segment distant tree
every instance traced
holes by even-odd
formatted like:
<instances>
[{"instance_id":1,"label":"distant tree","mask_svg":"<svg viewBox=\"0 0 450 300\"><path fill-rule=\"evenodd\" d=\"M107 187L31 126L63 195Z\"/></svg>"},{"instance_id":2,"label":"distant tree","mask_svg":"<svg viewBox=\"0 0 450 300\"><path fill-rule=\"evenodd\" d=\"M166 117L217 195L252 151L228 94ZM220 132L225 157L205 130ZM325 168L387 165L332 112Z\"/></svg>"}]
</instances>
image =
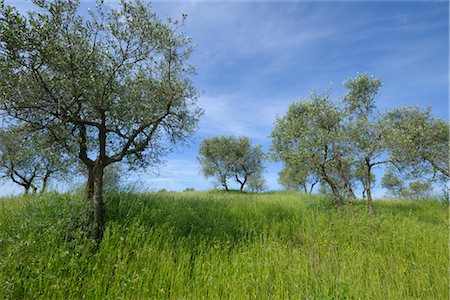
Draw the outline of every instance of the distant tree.
<instances>
[{"instance_id":1,"label":"distant tree","mask_svg":"<svg viewBox=\"0 0 450 300\"><path fill-rule=\"evenodd\" d=\"M95 238L98 242L102 237L104 221L103 210L103 179L105 166L121 161L135 166L156 165L175 142L182 142L194 132L202 111L195 106L197 93L190 79L194 69L187 62L191 52L191 40L178 30L182 23L170 20L163 22L139 0L133 2L121 1L118 8L110 8L99 1L95 9L87 18L78 12L79 1L67 0L34 0L37 9L26 16L22 15L14 8L0 1L0 106L2 113L17 122L22 122L46 134L69 152L75 154L84 165L88 173L88 198L93 200L94 210Z\"/></svg>"},{"instance_id":2,"label":"distant tree","mask_svg":"<svg viewBox=\"0 0 450 300\"><path fill-rule=\"evenodd\" d=\"M322 183L326 183L330 188L338 206L343 204L340 193L337 180L332 176L332 164L341 156L342 136L342 126L343 115L340 109L330 101L328 93L324 93L320 95L316 93L312 93L308 99L291 104L285 116L276 118L275 127L271 133L273 157L277 160L280 160L289 165L294 165L302 168L311 169L318 174Z\"/></svg>"},{"instance_id":3,"label":"distant tree","mask_svg":"<svg viewBox=\"0 0 450 300\"><path fill-rule=\"evenodd\" d=\"M264 177L263 176L262 171L260 172L254 173L253 175L249 176L249 178L247 182L248 184L248 189L253 192L260 192L266 189L266 181ZM242 192L242 187L241 190Z\"/></svg>"},{"instance_id":4,"label":"distant tree","mask_svg":"<svg viewBox=\"0 0 450 300\"><path fill-rule=\"evenodd\" d=\"M107 166L104 171L104 176L103 180L104 188L105 192L118 191L121 189L121 185L123 176L123 171L119 164L113 164Z\"/></svg>"},{"instance_id":5,"label":"distant tree","mask_svg":"<svg viewBox=\"0 0 450 300\"><path fill-rule=\"evenodd\" d=\"M6 129L0 129L0 178L8 179L23 187L26 195L31 190L36 193L39 189L41 193L46 191L50 179L61 178L73 166L71 161L67 156L63 156L62 152L54 145L52 145L47 137L41 134L29 132L29 128L22 126L16 126Z\"/></svg>"},{"instance_id":6,"label":"distant tree","mask_svg":"<svg viewBox=\"0 0 450 300\"><path fill-rule=\"evenodd\" d=\"M231 155L231 146L227 137L213 137L215 138L205 139L202 143L199 150L199 155L197 158L201 166L203 174L207 178L212 177L216 177L218 183L227 191L229 190L228 179L232 176Z\"/></svg>"},{"instance_id":7,"label":"distant tree","mask_svg":"<svg viewBox=\"0 0 450 300\"><path fill-rule=\"evenodd\" d=\"M438 175L438 177L444 177L444 181L449 180L449 124L446 120L439 119L431 115L431 109L421 109L417 107L401 107L393 110L387 113L383 121L388 129L389 133L386 140L391 158L402 171L408 173L413 177L422 177L427 174L433 173Z\"/></svg>"},{"instance_id":8,"label":"distant tree","mask_svg":"<svg viewBox=\"0 0 450 300\"><path fill-rule=\"evenodd\" d=\"M242 192L246 184L253 190L261 190L264 186L264 181L262 174L264 167L265 156L261 149L261 146L252 146L248 138L244 137L237 138L233 136L222 136L205 139L200 146L198 159L201 165L203 173L206 177L216 177L219 184L223 186L225 190L229 191L229 180L233 179L239 184L239 188Z\"/></svg>"},{"instance_id":9,"label":"distant tree","mask_svg":"<svg viewBox=\"0 0 450 300\"><path fill-rule=\"evenodd\" d=\"M285 164L281 171L278 173L279 177L278 182L287 190L297 191L301 191L307 194L311 194L315 185L319 182L319 177L310 168L306 169L306 165L301 168L291 165L287 165Z\"/></svg>"},{"instance_id":10,"label":"distant tree","mask_svg":"<svg viewBox=\"0 0 450 300\"><path fill-rule=\"evenodd\" d=\"M265 156L262 150L262 145L252 146L249 139L246 137L241 137L234 140L231 144L234 145L231 152L233 161L231 161L232 169L235 179L238 182L240 191L242 191L247 183L251 191L260 191L264 189L265 181L262 174L265 167Z\"/></svg>"},{"instance_id":11,"label":"distant tree","mask_svg":"<svg viewBox=\"0 0 450 300\"><path fill-rule=\"evenodd\" d=\"M386 188L390 195L398 198L421 199L429 197L432 193L433 187L433 182L429 180L423 180L417 179L409 180L405 180L398 175L401 171L390 168L384 173L382 180L382 187Z\"/></svg>"},{"instance_id":12,"label":"distant tree","mask_svg":"<svg viewBox=\"0 0 450 300\"><path fill-rule=\"evenodd\" d=\"M347 80L344 84L348 91L343 100L348 120L346 125L347 129L347 140L349 156L354 158L356 164L362 166L362 170L364 189L367 196L369 214L373 212L372 184L372 170L375 166L387 163L384 141L385 134L383 124L380 120L381 119L376 110L375 100L374 99L381 85L380 79L372 77L366 74L358 74L355 78Z\"/></svg>"},{"instance_id":13,"label":"distant tree","mask_svg":"<svg viewBox=\"0 0 450 300\"><path fill-rule=\"evenodd\" d=\"M392 196L396 197L400 197L405 194L404 193L405 189L405 184L403 180L399 177L391 170L387 170L384 174L382 178L381 184L383 188L387 189L389 194Z\"/></svg>"},{"instance_id":14,"label":"distant tree","mask_svg":"<svg viewBox=\"0 0 450 300\"><path fill-rule=\"evenodd\" d=\"M405 190L404 196L405 196L412 199L422 199L430 197L430 196L432 192L432 184L429 182L418 181L414 181L409 183L409 188L406 192Z\"/></svg>"}]
</instances>

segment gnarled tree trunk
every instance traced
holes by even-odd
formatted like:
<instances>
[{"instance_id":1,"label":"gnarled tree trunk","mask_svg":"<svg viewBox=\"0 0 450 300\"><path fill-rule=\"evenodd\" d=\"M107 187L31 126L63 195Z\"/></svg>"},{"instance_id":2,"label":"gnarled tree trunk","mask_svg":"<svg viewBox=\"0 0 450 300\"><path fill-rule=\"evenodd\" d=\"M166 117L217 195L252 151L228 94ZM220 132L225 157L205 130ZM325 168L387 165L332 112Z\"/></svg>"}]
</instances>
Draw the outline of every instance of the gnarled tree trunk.
<instances>
[{"instance_id":1,"label":"gnarled tree trunk","mask_svg":"<svg viewBox=\"0 0 450 300\"><path fill-rule=\"evenodd\" d=\"M370 159L366 158L365 160L366 164L366 180L365 187L368 203L368 214L371 215L372 215L373 211L373 204L371 192L371 180L372 178L371 169L373 165L370 163Z\"/></svg>"},{"instance_id":2,"label":"gnarled tree trunk","mask_svg":"<svg viewBox=\"0 0 450 300\"><path fill-rule=\"evenodd\" d=\"M336 201L337 206L341 207L344 204L342 200L337 186L333 179L329 177L327 173L324 165L323 164L320 168L321 174L320 174L322 178L330 187L332 191L334 197Z\"/></svg>"},{"instance_id":3,"label":"gnarled tree trunk","mask_svg":"<svg viewBox=\"0 0 450 300\"><path fill-rule=\"evenodd\" d=\"M94 217L94 238L97 242L101 241L103 235L104 229L104 219L103 196L103 182L104 166L100 165L96 165L92 170L94 195L93 194Z\"/></svg>"},{"instance_id":4,"label":"gnarled tree trunk","mask_svg":"<svg viewBox=\"0 0 450 300\"><path fill-rule=\"evenodd\" d=\"M346 197L349 204L352 204L353 200L357 199L356 198L356 195L355 195L351 186L349 183L345 183L344 187L346 191Z\"/></svg>"},{"instance_id":5,"label":"gnarled tree trunk","mask_svg":"<svg viewBox=\"0 0 450 300\"><path fill-rule=\"evenodd\" d=\"M240 191L242 192L246 183L248 179L248 175L246 174L243 181L240 180L237 174L235 176L236 180L240 185Z\"/></svg>"},{"instance_id":6,"label":"gnarled tree trunk","mask_svg":"<svg viewBox=\"0 0 450 300\"><path fill-rule=\"evenodd\" d=\"M88 168L87 179L85 190L85 196L87 201L89 201L93 200L94 196L94 181L93 168Z\"/></svg>"}]
</instances>

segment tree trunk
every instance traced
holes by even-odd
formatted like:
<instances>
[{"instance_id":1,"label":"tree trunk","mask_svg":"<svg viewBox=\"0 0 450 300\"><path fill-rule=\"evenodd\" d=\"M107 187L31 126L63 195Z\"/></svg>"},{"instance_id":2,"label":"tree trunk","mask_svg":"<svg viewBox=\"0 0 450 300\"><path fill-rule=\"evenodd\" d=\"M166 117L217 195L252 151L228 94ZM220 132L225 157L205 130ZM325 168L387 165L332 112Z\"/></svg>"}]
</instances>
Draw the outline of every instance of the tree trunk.
<instances>
[{"instance_id":1,"label":"tree trunk","mask_svg":"<svg viewBox=\"0 0 450 300\"><path fill-rule=\"evenodd\" d=\"M239 178L237 174L235 176L236 180L240 185L240 191L242 192L245 185L247 181L248 177L248 175L245 175L244 179L242 182Z\"/></svg>"},{"instance_id":2,"label":"tree trunk","mask_svg":"<svg viewBox=\"0 0 450 300\"><path fill-rule=\"evenodd\" d=\"M304 183L302 184L303 188L305 194L308 194L308 192L306 183Z\"/></svg>"},{"instance_id":3,"label":"tree trunk","mask_svg":"<svg viewBox=\"0 0 450 300\"><path fill-rule=\"evenodd\" d=\"M104 228L104 222L103 199L103 179L104 167L97 165L92 170L94 190L93 204L94 208L94 239L99 243L102 239Z\"/></svg>"},{"instance_id":4,"label":"tree trunk","mask_svg":"<svg viewBox=\"0 0 450 300\"><path fill-rule=\"evenodd\" d=\"M229 191L228 184L227 186L226 179L222 178L221 183L223 187L224 187L226 191Z\"/></svg>"},{"instance_id":5,"label":"tree trunk","mask_svg":"<svg viewBox=\"0 0 450 300\"><path fill-rule=\"evenodd\" d=\"M318 180L317 180L311 184L310 189L308 194L311 195L315 185L320 181Z\"/></svg>"},{"instance_id":6,"label":"tree trunk","mask_svg":"<svg viewBox=\"0 0 450 300\"><path fill-rule=\"evenodd\" d=\"M356 198L356 197L350 184L348 183L345 184L346 193L346 197L349 204L351 204Z\"/></svg>"},{"instance_id":7,"label":"tree trunk","mask_svg":"<svg viewBox=\"0 0 450 300\"><path fill-rule=\"evenodd\" d=\"M50 178L51 174L52 176L52 171L47 166L45 174L43 178L41 191L40 192L41 194L46 192L47 190L48 182Z\"/></svg>"},{"instance_id":8,"label":"tree trunk","mask_svg":"<svg viewBox=\"0 0 450 300\"><path fill-rule=\"evenodd\" d=\"M25 192L24 190L24 195L29 195L30 185L24 185L26 184L23 185Z\"/></svg>"},{"instance_id":9,"label":"tree trunk","mask_svg":"<svg viewBox=\"0 0 450 300\"><path fill-rule=\"evenodd\" d=\"M372 164L371 164L369 159L367 157L366 159L366 192L368 203L368 214L371 215L372 215L373 211L373 204L371 192L371 172Z\"/></svg>"},{"instance_id":10,"label":"tree trunk","mask_svg":"<svg viewBox=\"0 0 450 300\"><path fill-rule=\"evenodd\" d=\"M337 167L343 182L345 193L346 191L346 198L349 204L350 203L351 204L356 197L351 186L350 181L350 176L344 169L341 159L338 159L337 162Z\"/></svg>"},{"instance_id":11,"label":"tree trunk","mask_svg":"<svg viewBox=\"0 0 450 300\"><path fill-rule=\"evenodd\" d=\"M85 191L86 200L89 201L93 200L94 196L94 179L93 170L92 168L88 168L87 180L86 184Z\"/></svg>"},{"instance_id":12,"label":"tree trunk","mask_svg":"<svg viewBox=\"0 0 450 300\"><path fill-rule=\"evenodd\" d=\"M324 181L329 185L332 191L334 197L336 201L337 206L341 207L344 204L340 196L339 191L336 184L335 183L327 174L325 168L326 167L322 165L321 168L321 176Z\"/></svg>"},{"instance_id":13,"label":"tree trunk","mask_svg":"<svg viewBox=\"0 0 450 300\"><path fill-rule=\"evenodd\" d=\"M340 207L344 204L342 200L338 189L336 185L330 180L331 181L327 181L330 186L332 190L333 196L334 196L336 200L336 204Z\"/></svg>"},{"instance_id":14,"label":"tree trunk","mask_svg":"<svg viewBox=\"0 0 450 300\"><path fill-rule=\"evenodd\" d=\"M40 192L41 194L46 192L48 183L48 178L46 175L43 179L43 182L42 187Z\"/></svg>"}]
</instances>

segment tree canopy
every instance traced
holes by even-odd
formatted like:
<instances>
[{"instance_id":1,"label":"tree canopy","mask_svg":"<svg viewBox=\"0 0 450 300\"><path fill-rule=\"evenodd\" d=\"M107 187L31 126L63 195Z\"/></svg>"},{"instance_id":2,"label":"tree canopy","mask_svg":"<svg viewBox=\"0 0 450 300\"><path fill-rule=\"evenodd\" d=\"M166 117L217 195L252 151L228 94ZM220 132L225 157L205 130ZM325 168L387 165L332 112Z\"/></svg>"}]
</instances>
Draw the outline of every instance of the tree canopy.
<instances>
[{"instance_id":1,"label":"tree canopy","mask_svg":"<svg viewBox=\"0 0 450 300\"><path fill-rule=\"evenodd\" d=\"M389 129L386 139L390 154L391 159L396 161L404 171L416 176L421 174L433 172L447 179L450 177L448 156L449 154L449 123L443 120L432 116L430 108L426 109L422 109L418 107L409 106L393 109L387 113L383 121Z\"/></svg>"},{"instance_id":2,"label":"tree canopy","mask_svg":"<svg viewBox=\"0 0 450 300\"><path fill-rule=\"evenodd\" d=\"M239 185L239 189L242 191L246 185L252 190L262 190L264 187L264 180L262 174L264 167L264 163L265 157L260 146L252 146L249 139L246 137L222 136L205 139L200 146L198 159L201 165L203 173L206 177L215 177L217 181L225 190L229 191L229 180L233 180Z\"/></svg>"},{"instance_id":3,"label":"tree canopy","mask_svg":"<svg viewBox=\"0 0 450 300\"><path fill-rule=\"evenodd\" d=\"M192 47L190 39L179 30L183 22L171 20L163 21L140 1L128 2L122 1L118 8L109 8L100 2L87 18L78 13L79 1L65 0L52 1L40 0L34 2L38 9L23 16L16 9L1 2L0 7L0 104L3 115L16 122L25 123L35 130L46 134L65 148L67 152L76 155L87 168L91 187L88 197L94 199L96 230L96 236L100 238L102 231L102 181L104 168L113 163L121 161L136 167L155 165L161 161L161 157L171 149L171 144L185 141L195 130L202 111L195 105L197 93L190 79L195 70L188 62Z\"/></svg>"},{"instance_id":4,"label":"tree canopy","mask_svg":"<svg viewBox=\"0 0 450 300\"><path fill-rule=\"evenodd\" d=\"M330 167L333 162L338 159L341 154L341 139L343 134L342 127L343 114L331 101L328 93L318 94L313 92L309 98L291 104L285 116L276 118L275 127L271 133L273 157L277 160L283 161L289 165L294 165L298 168L308 170L312 168L319 176L321 180L329 185L338 204L342 204L337 182L330 173Z\"/></svg>"},{"instance_id":5,"label":"tree canopy","mask_svg":"<svg viewBox=\"0 0 450 300\"><path fill-rule=\"evenodd\" d=\"M397 191L408 191L409 195L425 195L430 192L430 188L426 189L427 181L429 186L434 182L448 180L449 125L446 121L433 117L429 110L424 110L414 107L402 107L383 113L377 110L375 99L381 85L381 79L365 74L358 75L344 82L347 92L340 101L332 102L328 92L320 94L314 92L307 98L291 104L285 116L277 118L271 135L273 159L284 162L284 166L279 175L279 182L288 189L301 188L306 191L305 183L309 180L314 182L314 175L319 177L321 190L331 191L338 205L342 205L345 196L350 204L355 197L354 190L358 183L362 183L363 197L367 197L369 214L373 211L372 188L376 182L373 170L376 166L386 165L404 176L420 178L409 182L408 188L401 186L394 175L387 171L381 185L397 195L403 194Z\"/></svg>"}]
</instances>

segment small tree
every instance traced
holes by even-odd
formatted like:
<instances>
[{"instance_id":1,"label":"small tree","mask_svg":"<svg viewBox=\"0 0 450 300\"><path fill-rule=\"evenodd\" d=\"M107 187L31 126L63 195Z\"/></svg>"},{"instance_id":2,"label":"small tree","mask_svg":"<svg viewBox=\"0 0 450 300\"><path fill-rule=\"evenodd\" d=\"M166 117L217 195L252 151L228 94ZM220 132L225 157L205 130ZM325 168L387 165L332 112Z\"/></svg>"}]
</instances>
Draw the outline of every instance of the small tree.
<instances>
[{"instance_id":1,"label":"small tree","mask_svg":"<svg viewBox=\"0 0 450 300\"><path fill-rule=\"evenodd\" d=\"M395 174L392 170L387 170L389 171L385 172L382 178L381 184L383 188L387 189L389 194L395 197L400 197L405 194L404 193L405 189L405 184L403 180Z\"/></svg>"},{"instance_id":2,"label":"small tree","mask_svg":"<svg viewBox=\"0 0 450 300\"><path fill-rule=\"evenodd\" d=\"M375 166L387 163L389 161L385 159L385 150L384 139L385 135L383 125L377 112L374 99L381 85L381 81L377 78L372 77L365 74L359 74L353 79L347 80L344 84L348 91L343 100L348 118L347 126L347 141L349 156L354 159L356 164L362 167L361 173L364 177L364 189L367 196L369 215L373 210L372 187L372 170Z\"/></svg>"},{"instance_id":3,"label":"small tree","mask_svg":"<svg viewBox=\"0 0 450 300\"><path fill-rule=\"evenodd\" d=\"M264 168L264 160L265 158L260 146L252 146L248 138L244 137L237 138L233 136L222 136L205 139L200 146L198 159L201 165L203 173L206 177L216 177L217 181L223 186L225 190L229 191L229 179L234 179L239 185L240 191L243 191L246 184L253 190L261 190L264 186L264 181L262 175Z\"/></svg>"},{"instance_id":4,"label":"small tree","mask_svg":"<svg viewBox=\"0 0 450 300\"><path fill-rule=\"evenodd\" d=\"M56 146L51 144L45 135L29 132L29 128L23 126L19 127L11 127L6 130L0 129L0 178L8 179L23 187L26 195L31 190L36 193L39 189L41 193L46 191L50 178L61 178L72 166L72 162L68 157L64 157L60 150Z\"/></svg>"},{"instance_id":5,"label":"small tree","mask_svg":"<svg viewBox=\"0 0 450 300\"><path fill-rule=\"evenodd\" d=\"M281 185L287 190L298 191L302 191L306 194L311 194L313 190L315 185L319 182L319 176L310 169L306 169L304 165L303 168L298 167L291 165L286 164L278 174L279 178L278 180Z\"/></svg>"},{"instance_id":6,"label":"small tree","mask_svg":"<svg viewBox=\"0 0 450 300\"><path fill-rule=\"evenodd\" d=\"M432 184L429 182L418 181L414 181L409 183L409 188L406 192L406 197L413 199L422 199L430 197L432 190Z\"/></svg>"},{"instance_id":7,"label":"small tree","mask_svg":"<svg viewBox=\"0 0 450 300\"><path fill-rule=\"evenodd\" d=\"M101 0L94 11L85 19L78 11L79 1L65 0L40 0L34 2L38 10L23 17L16 9L0 1L0 107L4 114L52 137L54 141L65 148L67 152L75 154L84 165L88 174L88 198L93 200L94 209L95 239L99 242L103 233L103 178L105 166L122 161L137 167L158 164L174 143L185 141L194 131L202 111L195 106L197 94L190 79L194 69L187 63L192 49L190 39L178 31L181 22L169 20L164 23L139 0L130 3L122 0L118 9L108 9Z\"/></svg>"},{"instance_id":8,"label":"small tree","mask_svg":"<svg viewBox=\"0 0 450 300\"><path fill-rule=\"evenodd\" d=\"M311 169L319 175L322 183L326 183L330 188L338 206L343 205L338 185L335 178L332 175L332 163L341 156L342 138L342 126L343 115L339 108L330 101L328 93L320 94L312 93L310 98L290 105L287 114L283 117L278 117L275 123L275 127L271 134L273 155L276 160L280 160L289 165L294 165L300 168Z\"/></svg>"}]
</instances>

